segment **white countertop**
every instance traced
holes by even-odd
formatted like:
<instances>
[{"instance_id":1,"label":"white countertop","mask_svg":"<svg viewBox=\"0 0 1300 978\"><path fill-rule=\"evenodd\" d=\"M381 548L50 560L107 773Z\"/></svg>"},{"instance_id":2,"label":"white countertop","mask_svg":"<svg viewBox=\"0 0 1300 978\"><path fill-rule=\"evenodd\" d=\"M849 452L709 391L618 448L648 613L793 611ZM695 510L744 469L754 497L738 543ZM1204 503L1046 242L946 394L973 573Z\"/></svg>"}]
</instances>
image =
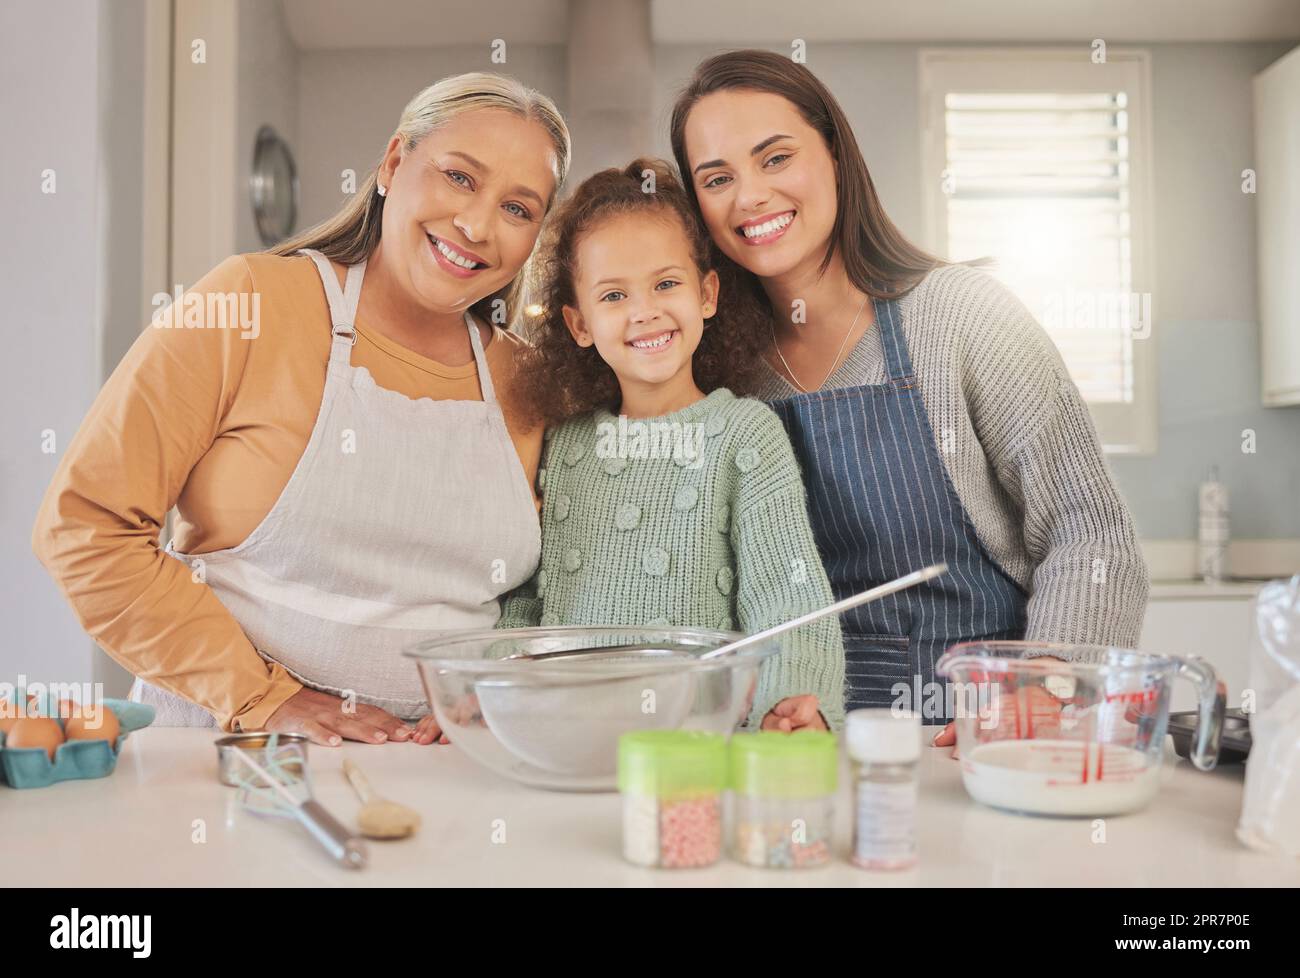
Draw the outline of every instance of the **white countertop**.
<instances>
[{"instance_id":1,"label":"white countertop","mask_svg":"<svg viewBox=\"0 0 1300 978\"><path fill-rule=\"evenodd\" d=\"M369 843L369 868L353 872L334 864L297 823L255 816L236 805L236 790L218 783L212 730L151 728L130 735L114 773L105 779L64 782L40 789L18 790L0 786L0 833L5 840L5 877L35 885L86 886L525 886L529 885L694 886L1294 886L1300 883L1300 862L1248 851L1234 837L1243 783L1242 765L1202 774L1181 758L1164 768L1165 783L1152 805L1142 813L1106 819L1106 842L1095 843L1092 820L1021 817L982 807L967 796L949 749L927 749L920 763L919 867L898 873L867 873L847 863L849 814L847 778L841 781L836 860L830 866L800 871L754 869L726 859L705 870L649 870L632 866L621 858L621 808L619 796L544 792L515 785L479 768L453 746L345 743L342 748L309 747L316 797L345 824L353 824L358 802L340 772L344 755L359 763L379 793L419 809L424 823L413 839ZM200 819L207 841L194 842ZM492 841L504 823L505 843Z\"/></svg>"},{"instance_id":2,"label":"white countertop","mask_svg":"<svg viewBox=\"0 0 1300 978\"><path fill-rule=\"evenodd\" d=\"M1262 587L1270 581L1266 579L1252 580L1232 579L1214 582L1192 579L1176 580L1151 580L1149 588L1149 600L1234 600L1238 601L1254 599Z\"/></svg>"}]
</instances>

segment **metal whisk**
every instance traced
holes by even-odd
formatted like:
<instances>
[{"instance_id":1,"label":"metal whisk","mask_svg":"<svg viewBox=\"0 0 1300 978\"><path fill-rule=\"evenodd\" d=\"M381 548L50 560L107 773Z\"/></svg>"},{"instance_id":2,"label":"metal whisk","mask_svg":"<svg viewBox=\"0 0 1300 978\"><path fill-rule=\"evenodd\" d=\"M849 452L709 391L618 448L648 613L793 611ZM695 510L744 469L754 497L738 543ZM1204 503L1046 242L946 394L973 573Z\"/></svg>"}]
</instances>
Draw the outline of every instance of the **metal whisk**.
<instances>
[{"instance_id":1,"label":"metal whisk","mask_svg":"<svg viewBox=\"0 0 1300 978\"><path fill-rule=\"evenodd\" d=\"M234 754L257 775L240 779L239 800L242 806L255 814L268 817L293 818L300 822L334 859L350 868L364 868L368 859L368 850L364 841L340 823L314 798L303 757L295 751L287 755L276 749L276 736L272 735L266 750L268 759L265 767L240 748L232 747ZM292 757L292 766L285 762L287 757Z\"/></svg>"}]
</instances>

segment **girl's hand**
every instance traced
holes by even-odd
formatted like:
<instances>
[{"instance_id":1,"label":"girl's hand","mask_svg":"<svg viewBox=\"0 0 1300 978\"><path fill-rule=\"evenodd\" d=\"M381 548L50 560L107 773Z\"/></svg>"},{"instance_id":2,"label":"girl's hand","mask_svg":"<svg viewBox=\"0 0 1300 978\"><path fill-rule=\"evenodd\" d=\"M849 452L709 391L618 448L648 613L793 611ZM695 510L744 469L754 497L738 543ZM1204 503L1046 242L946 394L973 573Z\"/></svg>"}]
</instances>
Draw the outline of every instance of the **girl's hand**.
<instances>
[{"instance_id":1,"label":"girl's hand","mask_svg":"<svg viewBox=\"0 0 1300 978\"><path fill-rule=\"evenodd\" d=\"M430 713L418 720L415 735L411 738L412 742L426 745L436 741L441 744L451 743L441 729L434 714Z\"/></svg>"},{"instance_id":2,"label":"girl's hand","mask_svg":"<svg viewBox=\"0 0 1300 978\"><path fill-rule=\"evenodd\" d=\"M477 697L471 694L462 698L450 707L452 723L465 726L473 724L484 725L479 709ZM436 740L440 744L449 744L450 740L437 721L435 714L431 713L419 719L412 742L428 745Z\"/></svg>"},{"instance_id":3,"label":"girl's hand","mask_svg":"<svg viewBox=\"0 0 1300 978\"><path fill-rule=\"evenodd\" d=\"M761 724L761 729L791 732L802 729L821 730L828 730L826 723L818 709L818 698L814 695L806 694L786 698L777 703L764 717Z\"/></svg>"},{"instance_id":4,"label":"girl's hand","mask_svg":"<svg viewBox=\"0 0 1300 978\"><path fill-rule=\"evenodd\" d=\"M331 694L304 687L277 708L268 719L265 726L267 732L303 733L314 743L324 746L339 746L343 739L372 743L410 740L414 729L380 708L356 703L355 712L344 712L344 700Z\"/></svg>"}]
</instances>

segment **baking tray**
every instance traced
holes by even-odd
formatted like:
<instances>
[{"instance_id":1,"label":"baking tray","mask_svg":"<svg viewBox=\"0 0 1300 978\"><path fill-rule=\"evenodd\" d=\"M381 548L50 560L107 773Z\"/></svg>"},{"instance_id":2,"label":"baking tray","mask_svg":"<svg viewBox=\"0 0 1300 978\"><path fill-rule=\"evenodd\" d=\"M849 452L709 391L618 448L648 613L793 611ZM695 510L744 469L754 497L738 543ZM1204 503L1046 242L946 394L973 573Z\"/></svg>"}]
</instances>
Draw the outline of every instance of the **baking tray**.
<instances>
[{"instance_id":1,"label":"baking tray","mask_svg":"<svg viewBox=\"0 0 1300 978\"><path fill-rule=\"evenodd\" d=\"M1218 760L1219 764L1243 763L1247 758L1252 744L1248 715L1236 708L1225 710L1223 730ZM1175 750L1180 757L1188 758L1197 724L1198 711L1170 713L1168 721L1168 732L1173 738Z\"/></svg>"}]
</instances>

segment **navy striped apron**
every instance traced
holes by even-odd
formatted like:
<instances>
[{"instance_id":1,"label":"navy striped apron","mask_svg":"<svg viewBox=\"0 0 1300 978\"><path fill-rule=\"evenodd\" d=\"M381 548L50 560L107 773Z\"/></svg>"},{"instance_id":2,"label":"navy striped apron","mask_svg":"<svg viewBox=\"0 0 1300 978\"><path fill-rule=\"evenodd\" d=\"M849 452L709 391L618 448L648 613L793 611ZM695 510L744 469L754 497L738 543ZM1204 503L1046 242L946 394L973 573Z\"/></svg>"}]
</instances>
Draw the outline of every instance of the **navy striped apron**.
<instances>
[{"instance_id":1,"label":"navy striped apron","mask_svg":"<svg viewBox=\"0 0 1300 978\"><path fill-rule=\"evenodd\" d=\"M803 470L813 531L836 599L841 599L930 564L947 562L947 575L846 613L842 618L846 657L846 709L895 705L919 711L928 722L951 720L953 705L945 687L935 686L934 663L949 646L963 640L1024 638L1027 594L985 551L947 473L913 372L897 301L872 299L888 377L883 384L823 390L769 403L785 426Z\"/></svg>"}]
</instances>

